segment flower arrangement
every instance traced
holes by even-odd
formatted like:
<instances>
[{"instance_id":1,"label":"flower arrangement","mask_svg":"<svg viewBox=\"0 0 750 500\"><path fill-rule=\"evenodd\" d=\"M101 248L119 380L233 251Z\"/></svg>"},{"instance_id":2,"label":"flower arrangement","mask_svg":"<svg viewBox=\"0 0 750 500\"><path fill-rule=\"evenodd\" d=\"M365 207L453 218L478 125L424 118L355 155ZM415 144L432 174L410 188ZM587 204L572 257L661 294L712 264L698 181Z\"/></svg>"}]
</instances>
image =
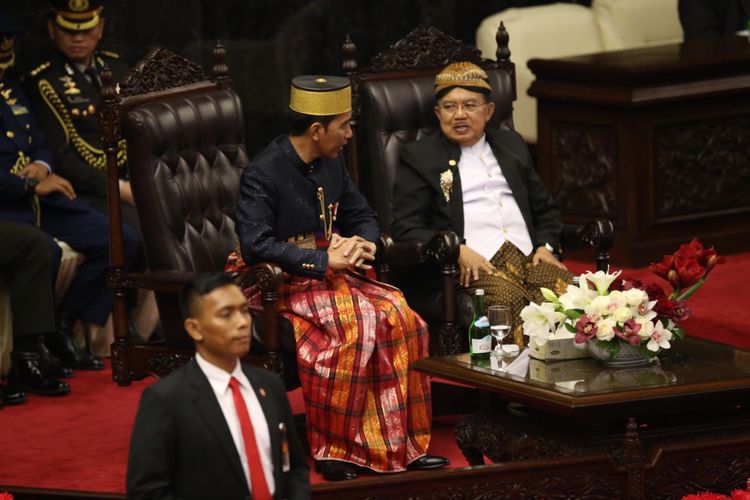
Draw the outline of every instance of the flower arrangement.
<instances>
[{"instance_id":1,"label":"flower arrangement","mask_svg":"<svg viewBox=\"0 0 750 500\"><path fill-rule=\"evenodd\" d=\"M609 351L611 358L618 353L623 342L637 348L644 357L651 358L663 349L670 349L671 341L684 338L684 330L678 325L691 314L685 300L702 286L711 270L725 260L712 248L705 248L696 237L690 243L681 245L676 252L649 266L656 275L665 279L673 287L669 296L662 286L620 277L621 271L612 273L600 271L583 273L576 284L568 285L566 292L558 297L553 291L545 288L541 289L545 302L539 304L531 303L521 311L524 334L529 337L529 342L541 346L553 335L573 334L575 344L581 344L592 341Z\"/></svg>"}]
</instances>

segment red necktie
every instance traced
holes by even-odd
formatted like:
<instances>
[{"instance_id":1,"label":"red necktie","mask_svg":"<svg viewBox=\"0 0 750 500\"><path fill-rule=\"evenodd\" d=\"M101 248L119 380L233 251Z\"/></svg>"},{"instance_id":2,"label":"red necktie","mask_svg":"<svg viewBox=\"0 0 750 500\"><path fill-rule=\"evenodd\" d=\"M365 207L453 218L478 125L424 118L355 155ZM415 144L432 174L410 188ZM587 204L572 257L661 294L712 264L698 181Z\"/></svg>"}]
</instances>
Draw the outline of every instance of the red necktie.
<instances>
[{"instance_id":1,"label":"red necktie","mask_svg":"<svg viewBox=\"0 0 750 500\"><path fill-rule=\"evenodd\" d=\"M245 402L240 391L237 379L231 376L229 384L233 395L235 408L239 419L250 476L252 493L253 500L271 500L272 498L267 484L258 449L253 428Z\"/></svg>"}]
</instances>

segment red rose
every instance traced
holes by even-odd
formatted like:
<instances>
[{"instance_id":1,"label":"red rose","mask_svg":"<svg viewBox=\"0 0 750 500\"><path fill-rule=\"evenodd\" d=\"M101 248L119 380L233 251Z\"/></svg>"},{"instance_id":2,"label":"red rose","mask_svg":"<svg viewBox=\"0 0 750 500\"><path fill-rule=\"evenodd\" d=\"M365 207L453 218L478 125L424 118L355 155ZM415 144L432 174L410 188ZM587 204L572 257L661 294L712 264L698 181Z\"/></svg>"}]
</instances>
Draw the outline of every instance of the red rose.
<instances>
[{"instance_id":1,"label":"red rose","mask_svg":"<svg viewBox=\"0 0 750 500\"><path fill-rule=\"evenodd\" d=\"M666 299L666 294L664 290L659 284L652 283L645 286L644 290L647 294L650 301L662 299Z\"/></svg>"},{"instance_id":2,"label":"red rose","mask_svg":"<svg viewBox=\"0 0 750 500\"><path fill-rule=\"evenodd\" d=\"M697 260L690 259L686 260L678 259L676 256L675 261L675 269L679 278L679 287L688 287L699 281L705 273L705 268L699 264Z\"/></svg>"},{"instance_id":3,"label":"red rose","mask_svg":"<svg viewBox=\"0 0 750 500\"><path fill-rule=\"evenodd\" d=\"M652 272L661 277L665 279L668 279L669 270L673 268L674 258L672 255L664 255L662 261L658 263L651 263L649 267Z\"/></svg>"}]
</instances>

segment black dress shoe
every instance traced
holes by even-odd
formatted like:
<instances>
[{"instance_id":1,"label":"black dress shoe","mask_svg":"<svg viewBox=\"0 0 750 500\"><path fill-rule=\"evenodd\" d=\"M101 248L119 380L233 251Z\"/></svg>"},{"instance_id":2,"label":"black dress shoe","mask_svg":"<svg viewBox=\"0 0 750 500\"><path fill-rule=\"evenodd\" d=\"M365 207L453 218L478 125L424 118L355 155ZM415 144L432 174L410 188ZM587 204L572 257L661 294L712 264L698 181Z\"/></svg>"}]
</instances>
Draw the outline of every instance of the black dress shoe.
<instances>
[{"instance_id":1,"label":"black dress shoe","mask_svg":"<svg viewBox=\"0 0 750 500\"><path fill-rule=\"evenodd\" d=\"M431 470L441 468L445 466L449 465L450 461L444 457L426 455L408 464L407 469L410 470Z\"/></svg>"},{"instance_id":2,"label":"black dress shoe","mask_svg":"<svg viewBox=\"0 0 750 500\"><path fill-rule=\"evenodd\" d=\"M336 460L319 460L315 462L315 468L317 472L321 473L326 480L331 481L336 481L356 479L358 475L354 464Z\"/></svg>"},{"instance_id":3,"label":"black dress shoe","mask_svg":"<svg viewBox=\"0 0 750 500\"><path fill-rule=\"evenodd\" d=\"M77 347L68 333L62 331L58 331L51 334L45 335L45 344L53 354L60 358L67 367L75 369L92 370L100 370L104 368L104 364L101 359L92 355Z\"/></svg>"},{"instance_id":4,"label":"black dress shoe","mask_svg":"<svg viewBox=\"0 0 750 500\"><path fill-rule=\"evenodd\" d=\"M39 336L37 340L37 351L40 356L39 363L40 368L43 374L48 377L59 378L71 378L74 373L72 369L64 365L62 361L51 353L44 342L44 336Z\"/></svg>"},{"instance_id":5,"label":"black dress shoe","mask_svg":"<svg viewBox=\"0 0 750 500\"><path fill-rule=\"evenodd\" d=\"M12 362L11 371L9 377L9 383L18 385L30 392L35 394L53 396L66 394L70 392L70 386L65 382L44 375L39 366L39 354L30 352L22 352L14 351L12 354Z\"/></svg>"},{"instance_id":6,"label":"black dress shoe","mask_svg":"<svg viewBox=\"0 0 750 500\"><path fill-rule=\"evenodd\" d=\"M13 405L20 404L26 401L27 399L26 393L20 388L16 386L9 384L0 384L0 400L3 404L8 405Z\"/></svg>"}]
</instances>

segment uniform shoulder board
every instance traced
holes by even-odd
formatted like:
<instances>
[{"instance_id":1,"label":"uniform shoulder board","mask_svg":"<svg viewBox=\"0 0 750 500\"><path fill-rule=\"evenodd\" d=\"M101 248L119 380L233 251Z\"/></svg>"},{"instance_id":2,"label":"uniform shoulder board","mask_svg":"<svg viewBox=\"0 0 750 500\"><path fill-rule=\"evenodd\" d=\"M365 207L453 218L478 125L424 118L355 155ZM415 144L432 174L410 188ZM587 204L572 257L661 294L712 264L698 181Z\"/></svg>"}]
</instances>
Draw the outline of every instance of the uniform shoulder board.
<instances>
[{"instance_id":1,"label":"uniform shoulder board","mask_svg":"<svg viewBox=\"0 0 750 500\"><path fill-rule=\"evenodd\" d=\"M119 54L116 53L108 50L101 50L100 49L99 54L113 59L118 59L120 58Z\"/></svg>"},{"instance_id":2,"label":"uniform shoulder board","mask_svg":"<svg viewBox=\"0 0 750 500\"><path fill-rule=\"evenodd\" d=\"M40 73L47 69L51 64L52 63L48 61L41 64L35 68L30 71L29 74L32 78L37 76Z\"/></svg>"}]
</instances>

